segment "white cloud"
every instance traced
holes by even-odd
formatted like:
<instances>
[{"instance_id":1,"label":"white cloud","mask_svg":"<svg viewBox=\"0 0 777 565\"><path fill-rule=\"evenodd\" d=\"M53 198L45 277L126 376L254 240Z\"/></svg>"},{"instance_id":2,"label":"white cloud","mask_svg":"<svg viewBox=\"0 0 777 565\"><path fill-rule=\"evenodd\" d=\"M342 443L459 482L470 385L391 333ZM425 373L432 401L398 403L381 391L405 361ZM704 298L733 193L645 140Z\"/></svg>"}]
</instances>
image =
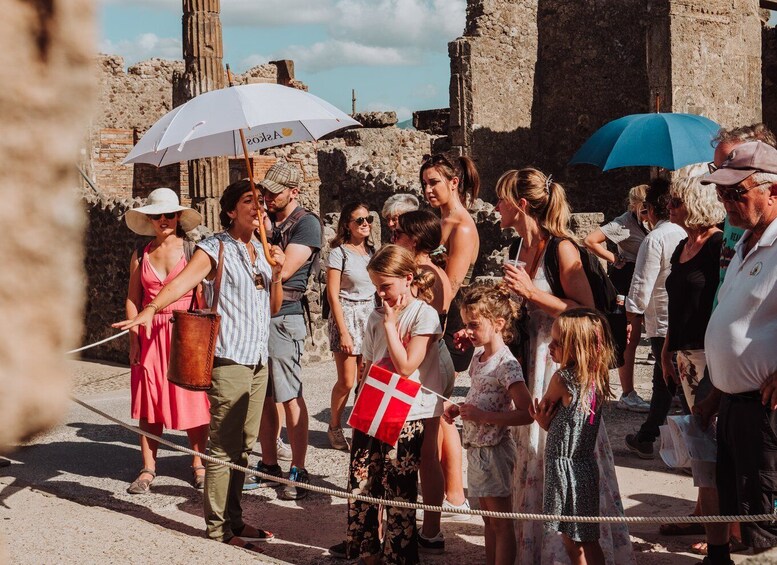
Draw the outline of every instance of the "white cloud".
<instances>
[{"instance_id":1,"label":"white cloud","mask_svg":"<svg viewBox=\"0 0 777 565\"><path fill-rule=\"evenodd\" d=\"M332 18L327 25L330 34L336 38L347 37L351 40L371 45L384 46L410 46L418 48L441 50L447 49L447 43L463 33L465 22L465 0L337 0L335 7L338 16Z\"/></svg>"},{"instance_id":2,"label":"white cloud","mask_svg":"<svg viewBox=\"0 0 777 565\"><path fill-rule=\"evenodd\" d=\"M309 72L318 72L339 67L354 66L405 66L415 64L416 60L408 50L386 47L379 47L364 45L350 41L329 40L322 42L318 42L308 46L292 45L278 52L273 58L285 58L292 59L298 67Z\"/></svg>"},{"instance_id":3,"label":"white cloud","mask_svg":"<svg viewBox=\"0 0 777 565\"><path fill-rule=\"evenodd\" d=\"M427 99L435 98L438 94L439 90L436 84L427 83L418 86L413 92L413 96L418 98Z\"/></svg>"},{"instance_id":4,"label":"white cloud","mask_svg":"<svg viewBox=\"0 0 777 565\"><path fill-rule=\"evenodd\" d=\"M396 111L398 121L404 121L411 118L413 110L405 106L398 107L382 102L377 101L368 103L365 111L376 112ZM356 111L360 111L358 107Z\"/></svg>"},{"instance_id":5,"label":"white cloud","mask_svg":"<svg viewBox=\"0 0 777 565\"><path fill-rule=\"evenodd\" d=\"M275 60L272 58L264 55L258 54L253 54L246 57L240 61L237 67L237 71L241 73L247 70L256 66L267 64L271 60Z\"/></svg>"},{"instance_id":6,"label":"white cloud","mask_svg":"<svg viewBox=\"0 0 777 565\"><path fill-rule=\"evenodd\" d=\"M99 47L101 52L105 53L122 55L125 60L125 64L129 66L141 61L154 57L165 59L183 59L181 38L173 37L162 38L152 33L144 33L131 40L122 40L115 43L107 39L102 41Z\"/></svg>"}]
</instances>

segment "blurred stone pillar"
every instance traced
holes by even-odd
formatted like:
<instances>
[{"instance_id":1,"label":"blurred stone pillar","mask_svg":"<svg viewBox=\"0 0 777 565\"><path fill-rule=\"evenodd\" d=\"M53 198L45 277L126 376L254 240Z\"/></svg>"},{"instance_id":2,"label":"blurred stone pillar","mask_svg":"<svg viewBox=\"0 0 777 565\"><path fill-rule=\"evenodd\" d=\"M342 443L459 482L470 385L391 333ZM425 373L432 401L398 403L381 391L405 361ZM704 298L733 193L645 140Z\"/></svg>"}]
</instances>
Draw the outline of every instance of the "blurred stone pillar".
<instances>
[{"instance_id":1,"label":"blurred stone pillar","mask_svg":"<svg viewBox=\"0 0 777 565\"><path fill-rule=\"evenodd\" d=\"M185 67L184 75L174 75L174 105L178 105L205 92L226 87L226 78L223 62L222 32L219 14L220 10L220 0L183 0L183 52ZM229 182L228 158L224 157L192 160L188 163L189 175L189 189L193 207L202 213L206 225L216 231L221 228L218 220L219 206L219 197Z\"/></svg>"},{"instance_id":2,"label":"blurred stone pillar","mask_svg":"<svg viewBox=\"0 0 777 565\"><path fill-rule=\"evenodd\" d=\"M0 202L0 258L0 309L3 329L0 350L0 452L10 450L15 444L57 423L69 404L70 375L64 351L78 346L82 337L82 311L86 289L83 268L83 241L84 215L78 189L80 182L75 167L96 97L94 66L96 39L92 0L14 0L4 3L0 27L0 132Z\"/></svg>"}]
</instances>

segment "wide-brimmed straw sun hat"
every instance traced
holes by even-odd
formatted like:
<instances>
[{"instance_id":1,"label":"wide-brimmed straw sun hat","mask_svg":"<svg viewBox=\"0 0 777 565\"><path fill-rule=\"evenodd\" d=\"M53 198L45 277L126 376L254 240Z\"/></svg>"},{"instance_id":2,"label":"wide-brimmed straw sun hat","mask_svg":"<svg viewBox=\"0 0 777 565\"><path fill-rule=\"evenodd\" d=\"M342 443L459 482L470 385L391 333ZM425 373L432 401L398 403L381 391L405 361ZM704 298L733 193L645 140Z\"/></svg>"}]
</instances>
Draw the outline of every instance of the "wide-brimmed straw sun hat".
<instances>
[{"instance_id":1,"label":"wide-brimmed straw sun hat","mask_svg":"<svg viewBox=\"0 0 777 565\"><path fill-rule=\"evenodd\" d=\"M134 232L140 235L154 236L156 233L148 215L180 212L179 223L184 231L190 231L203 222L201 214L189 207L181 206L178 196L171 188L159 188L152 191L149 195L144 206L127 211L125 218L128 227Z\"/></svg>"}]
</instances>

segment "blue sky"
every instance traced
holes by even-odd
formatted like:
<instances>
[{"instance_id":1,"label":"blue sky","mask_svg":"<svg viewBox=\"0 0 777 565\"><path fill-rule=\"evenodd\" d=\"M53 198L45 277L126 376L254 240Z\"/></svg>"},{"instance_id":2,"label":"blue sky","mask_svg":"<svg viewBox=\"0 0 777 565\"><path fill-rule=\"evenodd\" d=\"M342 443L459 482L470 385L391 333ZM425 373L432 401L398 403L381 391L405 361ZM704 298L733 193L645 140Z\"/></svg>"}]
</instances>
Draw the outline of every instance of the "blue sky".
<instances>
[{"instance_id":1,"label":"blue sky","mask_svg":"<svg viewBox=\"0 0 777 565\"><path fill-rule=\"evenodd\" d=\"M357 110L396 110L400 120L409 119L413 110L447 107L450 70L446 44L464 32L466 0L221 0L221 7L225 60L237 73L270 60L289 58L295 61L296 78L307 84L312 92L347 112L351 111L351 88L357 91ZM124 56L127 66L153 56L181 60L181 0L102 0L99 5L100 51Z\"/></svg>"}]
</instances>

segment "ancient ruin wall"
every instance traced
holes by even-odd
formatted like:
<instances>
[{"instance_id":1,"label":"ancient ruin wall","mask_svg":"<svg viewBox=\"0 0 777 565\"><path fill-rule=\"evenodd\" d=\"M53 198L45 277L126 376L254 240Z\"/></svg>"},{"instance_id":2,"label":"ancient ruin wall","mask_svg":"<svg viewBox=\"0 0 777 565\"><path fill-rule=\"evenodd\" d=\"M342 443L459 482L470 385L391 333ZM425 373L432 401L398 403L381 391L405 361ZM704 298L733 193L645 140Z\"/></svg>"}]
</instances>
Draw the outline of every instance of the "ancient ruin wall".
<instances>
[{"instance_id":1,"label":"ancient ruin wall","mask_svg":"<svg viewBox=\"0 0 777 565\"><path fill-rule=\"evenodd\" d=\"M762 90L763 120L773 131L777 131L777 27L764 27L762 37L762 54L763 58L762 65L762 73L763 77Z\"/></svg>"},{"instance_id":2,"label":"ancient ruin wall","mask_svg":"<svg viewBox=\"0 0 777 565\"><path fill-rule=\"evenodd\" d=\"M4 264L0 270L0 307L4 330L0 348L0 451L5 452L27 438L57 423L69 404L70 376L63 352L77 346L81 338L83 297L82 242L83 217L73 190L77 182L74 166L95 96L92 61L95 38L93 3L87 0L5 1L0 26L0 157L0 230L0 255Z\"/></svg>"},{"instance_id":3,"label":"ancient ruin wall","mask_svg":"<svg viewBox=\"0 0 777 565\"><path fill-rule=\"evenodd\" d=\"M469 0L465 35L450 44L451 68L451 141L455 149L472 155L481 170L484 198L493 199L496 180L506 169L532 165L542 168L567 186L573 207L581 211L604 210L609 214L620 213L627 186L643 180L645 173L617 172L602 176L600 172L590 167L567 168L567 162L592 132L608 121L625 114L646 111L648 96L645 66L644 0L624 0L589 3L537 0L530 2L509 2L505 0Z\"/></svg>"},{"instance_id":4,"label":"ancient ruin wall","mask_svg":"<svg viewBox=\"0 0 777 565\"><path fill-rule=\"evenodd\" d=\"M762 117L761 92L762 87L761 66L762 33L757 0L650 0L648 5L650 13L648 49L651 97L660 96L662 111L685 112L702 114L729 128L760 121Z\"/></svg>"}]
</instances>

